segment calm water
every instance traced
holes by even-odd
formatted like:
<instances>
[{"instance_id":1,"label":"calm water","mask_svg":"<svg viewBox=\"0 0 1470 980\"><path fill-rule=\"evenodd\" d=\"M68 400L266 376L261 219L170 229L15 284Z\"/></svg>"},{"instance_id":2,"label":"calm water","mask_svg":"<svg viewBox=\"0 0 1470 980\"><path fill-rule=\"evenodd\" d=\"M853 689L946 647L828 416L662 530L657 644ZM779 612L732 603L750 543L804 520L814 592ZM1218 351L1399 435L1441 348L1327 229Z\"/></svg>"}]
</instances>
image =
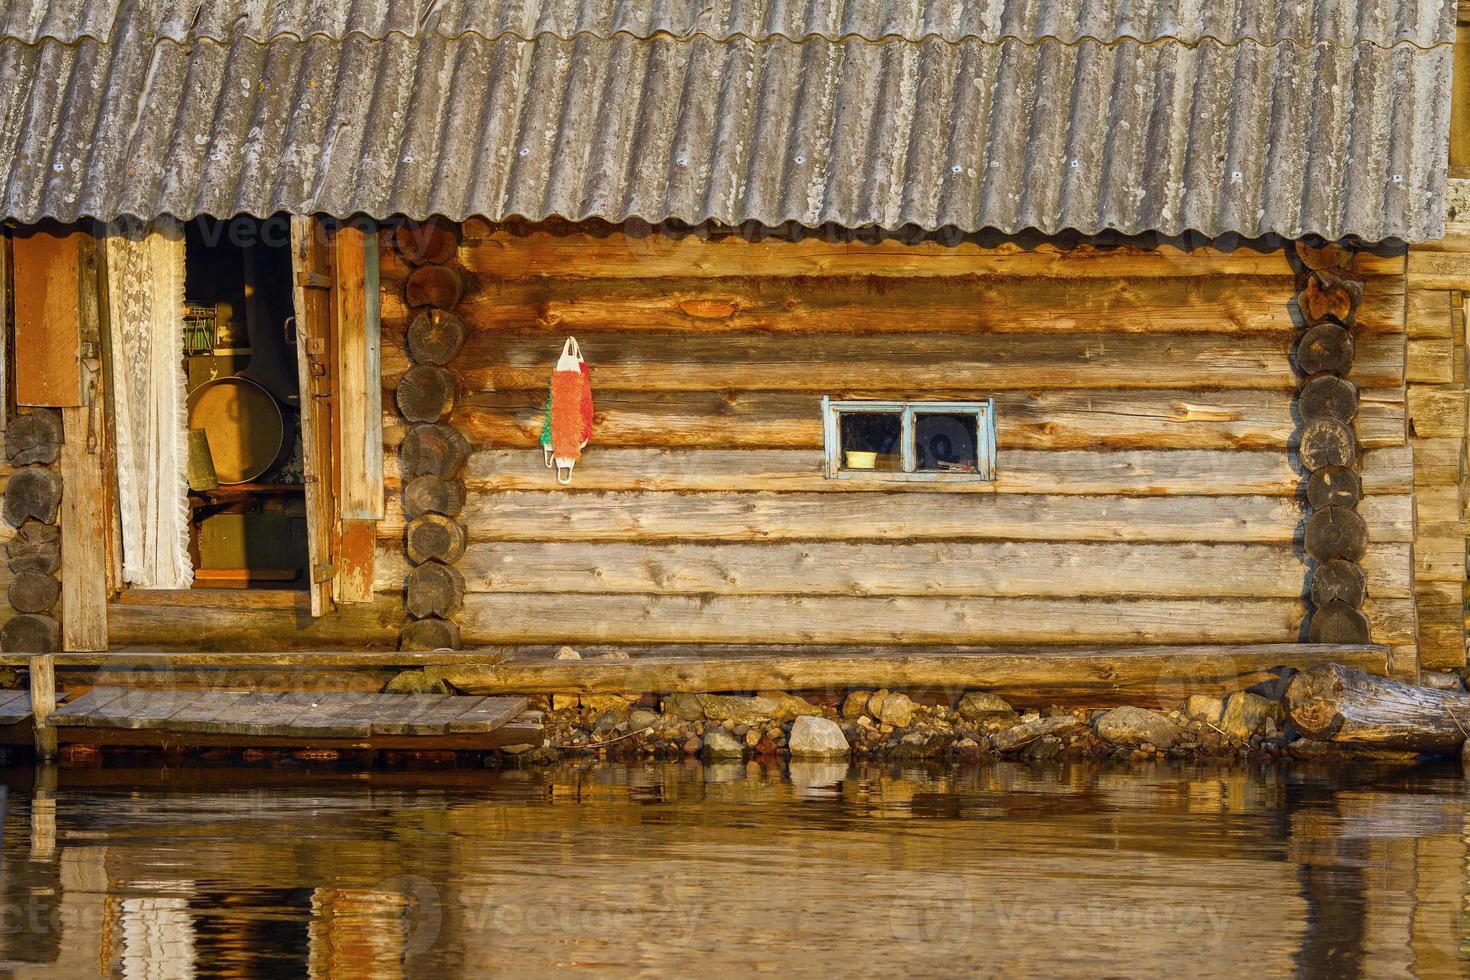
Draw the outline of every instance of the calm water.
<instances>
[{"instance_id":1,"label":"calm water","mask_svg":"<svg viewBox=\"0 0 1470 980\"><path fill-rule=\"evenodd\" d=\"M12 788L3 846L3 969L11 976L381 976L747 974L876 976L884 974L1454 976L1469 974L1466 783L1459 770L1285 771L1189 766L1126 770L999 765L967 769L802 765L567 765L545 770L343 773L317 769L73 769L0 773Z\"/></svg>"}]
</instances>

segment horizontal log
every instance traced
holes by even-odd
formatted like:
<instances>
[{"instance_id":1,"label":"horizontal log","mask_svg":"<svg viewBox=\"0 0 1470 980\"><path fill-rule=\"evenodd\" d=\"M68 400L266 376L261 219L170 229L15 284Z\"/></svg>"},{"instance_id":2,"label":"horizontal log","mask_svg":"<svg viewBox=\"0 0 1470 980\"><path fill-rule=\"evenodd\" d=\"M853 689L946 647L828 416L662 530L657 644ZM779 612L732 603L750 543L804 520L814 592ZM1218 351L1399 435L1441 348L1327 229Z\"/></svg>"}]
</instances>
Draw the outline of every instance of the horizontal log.
<instances>
[{"instance_id":1,"label":"horizontal log","mask_svg":"<svg viewBox=\"0 0 1470 980\"><path fill-rule=\"evenodd\" d=\"M682 657L669 649L621 660L557 660L548 656L511 658L497 664L430 667L458 690L476 694L527 693L597 694L631 692L702 692L768 690L925 689L950 691L989 690L1021 706L1130 704L1172 709L1189 694L1226 694L1257 683L1275 680L1281 667L1304 667L1321 662L1338 662L1380 672L1386 668L1387 650L1381 646L1346 648L1296 644L1252 646L1120 647L1045 649L802 648L694 650Z\"/></svg>"},{"instance_id":2,"label":"horizontal log","mask_svg":"<svg viewBox=\"0 0 1470 980\"><path fill-rule=\"evenodd\" d=\"M1397 749L1446 753L1459 751L1470 728L1470 696L1411 685L1334 664L1316 666L1293 677L1286 690L1285 702L1292 724L1309 737L1366 748Z\"/></svg>"},{"instance_id":3,"label":"horizontal log","mask_svg":"<svg viewBox=\"0 0 1470 980\"><path fill-rule=\"evenodd\" d=\"M1290 393L1275 391L1173 391L1155 389L1130 391L1081 390L995 392L998 449L1285 449L1299 428ZM592 447L822 448L821 393L772 391L630 392L607 389L598 383ZM499 448L536 448L544 421L545 388L535 390L464 393L449 421L474 444ZM1354 431L1364 448L1403 445L1407 437L1403 389L1364 390ZM395 447L402 438L406 425L391 411L384 419L385 443ZM975 399L975 391L923 391L922 399ZM883 391L844 389L824 392L839 399L883 396ZM384 404L392 404L392 390L386 390Z\"/></svg>"},{"instance_id":4,"label":"horizontal log","mask_svg":"<svg viewBox=\"0 0 1470 980\"><path fill-rule=\"evenodd\" d=\"M1289 543L1296 539L1303 516L1298 500L1278 497L1079 497L1026 495L962 496L899 493L883 499L868 493L708 493L509 491L472 495L460 517L474 541L509 540L597 541L602 540L919 540L1158 541ZM1372 543L1408 542L1413 534L1410 496L1366 497L1361 509ZM380 536L396 537L404 527L399 502L390 498Z\"/></svg>"},{"instance_id":5,"label":"horizontal log","mask_svg":"<svg viewBox=\"0 0 1470 980\"><path fill-rule=\"evenodd\" d=\"M765 333L694 334L687 332L621 333L581 332L578 339L600 387L637 391L703 391L757 386L766 390L835 391L860 383L876 391L965 390L980 392L1073 388L1176 389L1220 388L1295 391L1298 381L1289 357L1294 338L1291 332L1239 335L1183 334L1151 335L1104 333L998 335L981 333L880 335L778 336ZM475 330L454 363L464 392L516 389L544 390L555 359L555 346L544 333ZM1360 338L1350 377L1361 388L1398 386L1403 382L1404 360L1402 335L1373 335ZM409 364L400 337L382 347L384 381L393 384Z\"/></svg>"},{"instance_id":6,"label":"horizontal log","mask_svg":"<svg viewBox=\"0 0 1470 980\"><path fill-rule=\"evenodd\" d=\"M1164 495L1226 495L1253 494L1297 496L1303 484L1301 470L1281 451L1240 452L1207 450L1064 452L1014 450L1003 453L995 480L905 484L905 491L921 493L1022 493ZM821 450L739 450L590 449L579 463L573 483L580 490L891 492L895 486L878 481L832 480L824 476ZM539 450L497 449L474 453L463 474L469 493L503 490L548 490L552 481ZM1413 487L1412 452L1403 446L1367 451L1361 461L1364 492L1369 494L1406 493ZM385 462L390 493L401 483L391 456Z\"/></svg>"},{"instance_id":7,"label":"horizontal log","mask_svg":"<svg viewBox=\"0 0 1470 980\"><path fill-rule=\"evenodd\" d=\"M1039 644L1216 642L1223 643L1287 642L1299 636L1303 613L1300 601L1275 599L1147 600L886 597L880 598L766 596L712 597L602 595L486 594L468 594L458 621L466 644L570 643L710 643L715 642L852 644L1035 643ZM1412 636L1413 600L1387 599L1368 607L1377 642L1403 641Z\"/></svg>"},{"instance_id":8,"label":"horizontal log","mask_svg":"<svg viewBox=\"0 0 1470 980\"><path fill-rule=\"evenodd\" d=\"M635 225L612 226L599 223L525 222L490 223L472 219L464 223L460 259L480 278L554 277L559 278L763 275L778 276L868 275L901 278L956 275L1051 276L1070 278L1127 276L1282 275L1291 269L1286 250L1243 246L1229 250L1164 243L1146 247L1126 243L1048 240L1025 244L995 235L941 236L937 234L910 235L876 229L822 229L793 235L782 229L762 229L757 235L700 228L688 231ZM1404 250L1400 247L1354 254L1351 269L1356 276L1402 276L1405 266ZM384 259L384 278L399 275L390 255Z\"/></svg>"},{"instance_id":9,"label":"horizontal log","mask_svg":"<svg viewBox=\"0 0 1470 980\"><path fill-rule=\"evenodd\" d=\"M282 592L262 598L226 590L202 590L194 592L171 592L148 596L143 593L128 593L108 604L108 629L110 645L196 651L322 649L393 649L405 617L401 600L385 596L369 603L342 604L330 613L313 619L305 593Z\"/></svg>"},{"instance_id":10,"label":"horizontal log","mask_svg":"<svg viewBox=\"0 0 1470 980\"><path fill-rule=\"evenodd\" d=\"M1104 331L1120 333L1255 333L1293 330L1294 275L1271 276L1089 277L1083 278L964 276L898 278L871 276L780 277L762 273L714 278L673 277L653 279L633 277L507 279L489 276L467 294L455 311L476 329L559 332L680 330L693 332L768 331L782 333L852 333L859 322L865 332L902 333L928 332L1053 333ZM1358 328L1363 334L1399 329L1403 315L1403 289L1376 289L1360 307ZM382 311L395 332L403 327L395 322L409 314L407 303L388 301ZM390 297L403 295L390 287Z\"/></svg>"},{"instance_id":11,"label":"horizontal log","mask_svg":"<svg viewBox=\"0 0 1470 980\"><path fill-rule=\"evenodd\" d=\"M1018 543L926 543L653 544L532 542L497 542L472 545L458 564L468 592L759 595L769 594L861 596L908 595L1008 597L1215 597L1300 598L1309 572L1294 549L1281 544L1257 545ZM1380 545L1364 562L1369 591L1377 598L1413 597L1409 544ZM380 591L402 590L410 567L398 548L383 541L375 565L375 587Z\"/></svg>"}]
</instances>

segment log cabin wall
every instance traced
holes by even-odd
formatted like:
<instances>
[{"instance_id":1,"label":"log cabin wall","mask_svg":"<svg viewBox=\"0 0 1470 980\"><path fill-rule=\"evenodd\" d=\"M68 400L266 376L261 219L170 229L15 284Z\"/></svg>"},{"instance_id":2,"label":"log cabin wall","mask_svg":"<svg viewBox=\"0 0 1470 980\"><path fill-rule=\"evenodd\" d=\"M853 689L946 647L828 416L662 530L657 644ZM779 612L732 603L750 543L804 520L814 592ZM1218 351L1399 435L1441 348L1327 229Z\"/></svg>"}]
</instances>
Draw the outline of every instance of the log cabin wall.
<instances>
[{"instance_id":1,"label":"log cabin wall","mask_svg":"<svg viewBox=\"0 0 1470 980\"><path fill-rule=\"evenodd\" d=\"M468 287L457 309L471 335L451 366L460 394L449 421L475 448L464 472L469 545L459 564L468 592L459 619L465 645L853 644L857 645L1289 642L1304 638L1303 473L1293 451L1297 277L1287 248L993 241L905 241L812 234L683 234L593 226L466 223L454 258ZM1414 663L1412 463L1405 430L1404 251L1391 249L1357 254L1351 272L1365 281L1352 377L1362 394L1357 426L1370 546L1364 561L1372 638ZM922 399L995 397L999 456L995 483L897 484L823 478L822 396ZM558 487L537 446L547 381L564 336L577 336L591 365L598 419L590 445L568 488ZM387 601L404 583L403 518L393 451L406 428L391 408L385 416L389 501L380 533L376 585ZM406 266L385 239L382 252L384 405L409 364L404 351Z\"/></svg>"}]
</instances>

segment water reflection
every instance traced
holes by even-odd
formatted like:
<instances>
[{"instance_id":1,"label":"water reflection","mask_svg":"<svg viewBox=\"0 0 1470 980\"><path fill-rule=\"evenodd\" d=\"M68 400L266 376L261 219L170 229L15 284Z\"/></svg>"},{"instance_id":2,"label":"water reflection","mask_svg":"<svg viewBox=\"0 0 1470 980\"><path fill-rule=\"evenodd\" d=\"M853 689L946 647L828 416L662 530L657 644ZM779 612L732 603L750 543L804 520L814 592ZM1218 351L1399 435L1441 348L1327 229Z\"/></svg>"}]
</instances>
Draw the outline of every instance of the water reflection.
<instances>
[{"instance_id":1,"label":"water reflection","mask_svg":"<svg viewBox=\"0 0 1470 980\"><path fill-rule=\"evenodd\" d=\"M5 821L1 942L9 976L138 977L305 975L313 977L526 975L577 970L601 976L700 970L806 975L955 972L1006 975L1212 973L1458 976L1466 974L1467 854L1465 782L1458 769L1282 771L1186 766L1121 771L1089 765L1040 769L1010 764L962 769L803 763L781 766L674 764L637 767L573 763L544 770L344 773L282 769L90 769L8 772L12 803Z\"/></svg>"}]
</instances>

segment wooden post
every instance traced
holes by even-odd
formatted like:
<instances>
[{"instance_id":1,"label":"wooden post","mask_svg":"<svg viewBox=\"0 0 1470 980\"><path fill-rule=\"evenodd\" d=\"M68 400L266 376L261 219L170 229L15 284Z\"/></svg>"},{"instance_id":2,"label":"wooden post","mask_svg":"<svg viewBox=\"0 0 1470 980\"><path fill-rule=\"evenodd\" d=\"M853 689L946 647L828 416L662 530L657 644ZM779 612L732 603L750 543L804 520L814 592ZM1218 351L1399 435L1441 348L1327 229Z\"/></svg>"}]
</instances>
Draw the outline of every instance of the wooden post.
<instances>
[{"instance_id":1,"label":"wooden post","mask_svg":"<svg viewBox=\"0 0 1470 980\"><path fill-rule=\"evenodd\" d=\"M89 450L89 408L63 408L64 439L61 456L63 499L61 514L62 573L62 648L69 651L102 651L108 647L107 605L108 591L107 557L104 543L107 539L101 453Z\"/></svg>"},{"instance_id":2,"label":"wooden post","mask_svg":"<svg viewBox=\"0 0 1470 980\"><path fill-rule=\"evenodd\" d=\"M29 661L29 678L36 752L39 759L48 761L54 759L57 753L57 738L55 729L50 726L49 718L56 708L55 668L53 654L44 654L31 657Z\"/></svg>"}]
</instances>

